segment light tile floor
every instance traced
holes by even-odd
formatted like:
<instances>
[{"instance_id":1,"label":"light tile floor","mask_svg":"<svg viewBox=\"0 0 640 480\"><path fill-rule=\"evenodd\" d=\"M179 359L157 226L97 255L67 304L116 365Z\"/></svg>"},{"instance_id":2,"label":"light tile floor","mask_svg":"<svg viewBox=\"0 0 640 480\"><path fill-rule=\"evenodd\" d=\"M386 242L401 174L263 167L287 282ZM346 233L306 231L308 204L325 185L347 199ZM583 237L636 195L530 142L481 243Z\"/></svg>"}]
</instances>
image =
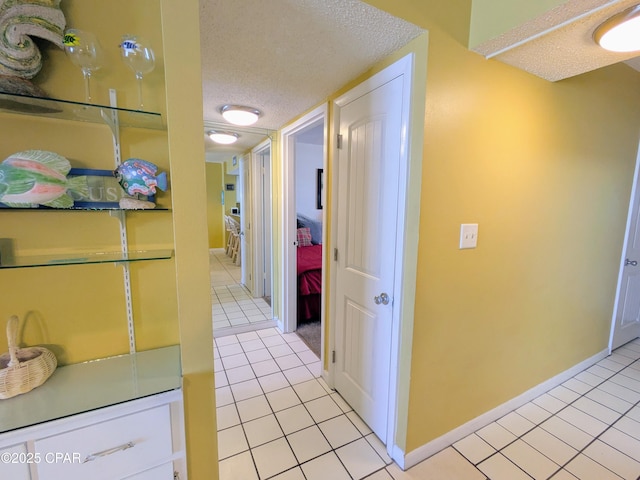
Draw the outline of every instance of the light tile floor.
<instances>
[{"instance_id":1,"label":"light tile floor","mask_svg":"<svg viewBox=\"0 0 640 480\"><path fill-rule=\"evenodd\" d=\"M242 326L264 322L272 318L271 311L271 307L263 298L252 298L242 285L228 285L224 286L213 287L212 298L212 310L214 326L214 330L218 330L226 327L235 327Z\"/></svg>"},{"instance_id":2,"label":"light tile floor","mask_svg":"<svg viewBox=\"0 0 640 480\"><path fill-rule=\"evenodd\" d=\"M273 326L271 307L263 298L252 298L244 287L240 284L241 278L241 270L239 266L235 265L222 249L211 249L209 257L212 292L212 308L214 336L226 335L240 331L245 327L252 326L262 328L266 326Z\"/></svg>"},{"instance_id":3,"label":"light tile floor","mask_svg":"<svg viewBox=\"0 0 640 480\"><path fill-rule=\"evenodd\" d=\"M221 480L339 480L343 479L402 480L506 480L532 479L577 480L640 479L640 339L617 350L611 356L559 386L404 472L387 456L384 446L338 394L330 389L320 377L320 362L295 334L281 334L273 328L215 338L216 392Z\"/></svg>"},{"instance_id":4,"label":"light tile floor","mask_svg":"<svg viewBox=\"0 0 640 480\"><path fill-rule=\"evenodd\" d=\"M337 393L332 391L320 377L321 363L296 334L280 334L276 327L215 338L216 399L217 403L220 480L264 480L270 478L281 480L313 480L362 478L382 470L391 463L383 445Z\"/></svg>"},{"instance_id":5,"label":"light tile floor","mask_svg":"<svg viewBox=\"0 0 640 480\"><path fill-rule=\"evenodd\" d=\"M211 284L213 287L240 284L241 280L241 267L233 263L230 257L225 254L225 250L221 248L211 249L210 248L209 253Z\"/></svg>"}]
</instances>

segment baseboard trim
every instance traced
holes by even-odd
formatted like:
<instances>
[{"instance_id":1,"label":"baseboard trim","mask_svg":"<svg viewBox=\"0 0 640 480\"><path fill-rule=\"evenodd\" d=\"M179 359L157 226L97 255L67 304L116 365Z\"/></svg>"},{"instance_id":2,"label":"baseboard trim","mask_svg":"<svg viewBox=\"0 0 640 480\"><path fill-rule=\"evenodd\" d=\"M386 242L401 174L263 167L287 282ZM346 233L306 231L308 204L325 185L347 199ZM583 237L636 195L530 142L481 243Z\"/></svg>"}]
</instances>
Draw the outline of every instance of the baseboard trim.
<instances>
[{"instance_id":1,"label":"baseboard trim","mask_svg":"<svg viewBox=\"0 0 640 480\"><path fill-rule=\"evenodd\" d=\"M546 392L556 387L605 358L609 355L609 351L606 349L567 370L538 385L518 396L437 438L404 455L398 447L394 446L394 450L398 448L397 455L392 456L402 470L408 469L444 449L463 438L495 421L514 410L522 406ZM398 461L401 457L404 461L402 463Z\"/></svg>"},{"instance_id":2,"label":"baseboard trim","mask_svg":"<svg viewBox=\"0 0 640 480\"><path fill-rule=\"evenodd\" d=\"M398 445L394 444L391 449L390 456L399 467L403 471L410 467L405 467L406 463L406 458L405 453Z\"/></svg>"},{"instance_id":3,"label":"baseboard trim","mask_svg":"<svg viewBox=\"0 0 640 480\"><path fill-rule=\"evenodd\" d=\"M278 323L275 318L274 320L266 320L262 322L258 322L249 324L236 326L216 328L213 329L214 338L218 338L231 335L235 335L252 331L275 327L278 327Z\"/></svg>"}]
</instances>

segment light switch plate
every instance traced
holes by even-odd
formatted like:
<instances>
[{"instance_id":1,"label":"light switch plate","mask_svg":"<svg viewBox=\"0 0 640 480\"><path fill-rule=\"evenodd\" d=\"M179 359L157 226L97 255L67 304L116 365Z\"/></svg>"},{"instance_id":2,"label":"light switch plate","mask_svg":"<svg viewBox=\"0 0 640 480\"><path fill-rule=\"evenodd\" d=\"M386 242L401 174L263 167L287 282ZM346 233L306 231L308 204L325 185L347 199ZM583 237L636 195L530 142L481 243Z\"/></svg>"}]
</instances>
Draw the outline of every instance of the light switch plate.
<instances>
[{"instance_id":1,"label":"light switch plate","mask_svg":"<svg viewBox=\"0 0 640 480\"><path fill-rule=\"evenodd\" d=\"M460 243L459 248L464 249L477 248L478 228L478 224L461 224L460 235Z\"/></svg>"}]
</instances>

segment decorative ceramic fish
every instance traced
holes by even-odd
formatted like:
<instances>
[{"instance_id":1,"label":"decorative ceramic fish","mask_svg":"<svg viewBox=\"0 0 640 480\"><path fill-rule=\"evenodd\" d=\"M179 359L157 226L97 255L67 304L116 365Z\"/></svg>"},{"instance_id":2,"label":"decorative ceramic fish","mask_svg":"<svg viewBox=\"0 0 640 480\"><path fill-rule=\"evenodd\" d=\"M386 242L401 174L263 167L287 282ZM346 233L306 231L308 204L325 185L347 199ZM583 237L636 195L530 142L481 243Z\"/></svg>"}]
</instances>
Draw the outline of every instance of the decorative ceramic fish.
<instances>
[{"instance_id":1,"label":"decorative ceramic fish","mask_svg":"<svg viewBox=\"0 0 640 480\"><path fill-rule=\"evenodd\" d=\"M66 177L71 167L67 159L53 152L37 150L30 150L12 154L0 164L0 201L10 207L17 208L37 207L39 205L44 205L56 208L71 208L74 202L69 192L73 192L86 196L88 192L86 177L80 176L69 179Z\"/></svg>"},{"instance_id":2,"label":"decorative ceramic fish","mask_svg":"<svg viewBox=\"0 0 640 480\"><path fill-rule=\"evenodd\" d=\"M126 193L132 196L139 194L147 196L152 195L156 193L156 187L160 188L163 192L167 190L167 180L166 171L156 175L158 168L154 163L140 159L132 158L123 162L114 172L116 178Z\"/></svg>"}]
</instances>

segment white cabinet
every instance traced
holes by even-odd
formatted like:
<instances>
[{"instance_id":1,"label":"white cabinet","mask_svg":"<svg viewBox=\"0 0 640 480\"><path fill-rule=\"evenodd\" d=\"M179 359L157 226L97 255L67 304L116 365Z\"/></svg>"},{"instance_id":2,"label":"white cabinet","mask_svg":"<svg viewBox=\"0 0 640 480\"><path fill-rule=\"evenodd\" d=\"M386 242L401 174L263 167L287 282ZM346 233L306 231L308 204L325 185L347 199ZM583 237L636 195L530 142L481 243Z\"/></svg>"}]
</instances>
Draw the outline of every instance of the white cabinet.
<instances>
[{"instance_id":1,"label":"white cabinet","mask_svg":"<svg viewBox=\"0 0 640 480\"><path fill-rule=\"evenodd\" d=\"M27 462L27 450L26 446L23 442L22 444L12 446L5 448L0 448L0 479L23 480L31 480L29 465Z\"/></svg>"},{"instance_id":2,"label":"white cabinet","mask_svg":"<svg viewBox=\"0 0 640 480\"><path fill-rule=\"evenodd\" d=\"M183 477L177 476L176 478L174 469L172 463L168 463L159 466L124 479L125 480L178 480Z\"/></svg>"},{"instance_id":3,"label":"white cabinet","mask_svg":"<svg viewBox=\"0 0 640 480\"><path fill-rule=\"evenodd\" d=\"M49 456L52 461L45 461L38 465L39 480L54 480L63 478L68 480L101 479L110 479L121 478L132 472L136 472L171 457L172 451L171 423L169 405L165 405L133 414L120 417L35 441L35 453L42 458ZM53 461L57 455L61 460Z\"/></svg>"},{"instance_id":4,"label":"white cabinet","mask_svg":"<svg viewBox=\"0 0 640 480\"><path fill-rule=\"evenodd\" d=\"M182 390L178 389L59 419L0 434L0 458L7 461L0 462L0 479L23 480L152 480L171 480L175 478L186 480Z\"/></svg>"}]
</instances>

